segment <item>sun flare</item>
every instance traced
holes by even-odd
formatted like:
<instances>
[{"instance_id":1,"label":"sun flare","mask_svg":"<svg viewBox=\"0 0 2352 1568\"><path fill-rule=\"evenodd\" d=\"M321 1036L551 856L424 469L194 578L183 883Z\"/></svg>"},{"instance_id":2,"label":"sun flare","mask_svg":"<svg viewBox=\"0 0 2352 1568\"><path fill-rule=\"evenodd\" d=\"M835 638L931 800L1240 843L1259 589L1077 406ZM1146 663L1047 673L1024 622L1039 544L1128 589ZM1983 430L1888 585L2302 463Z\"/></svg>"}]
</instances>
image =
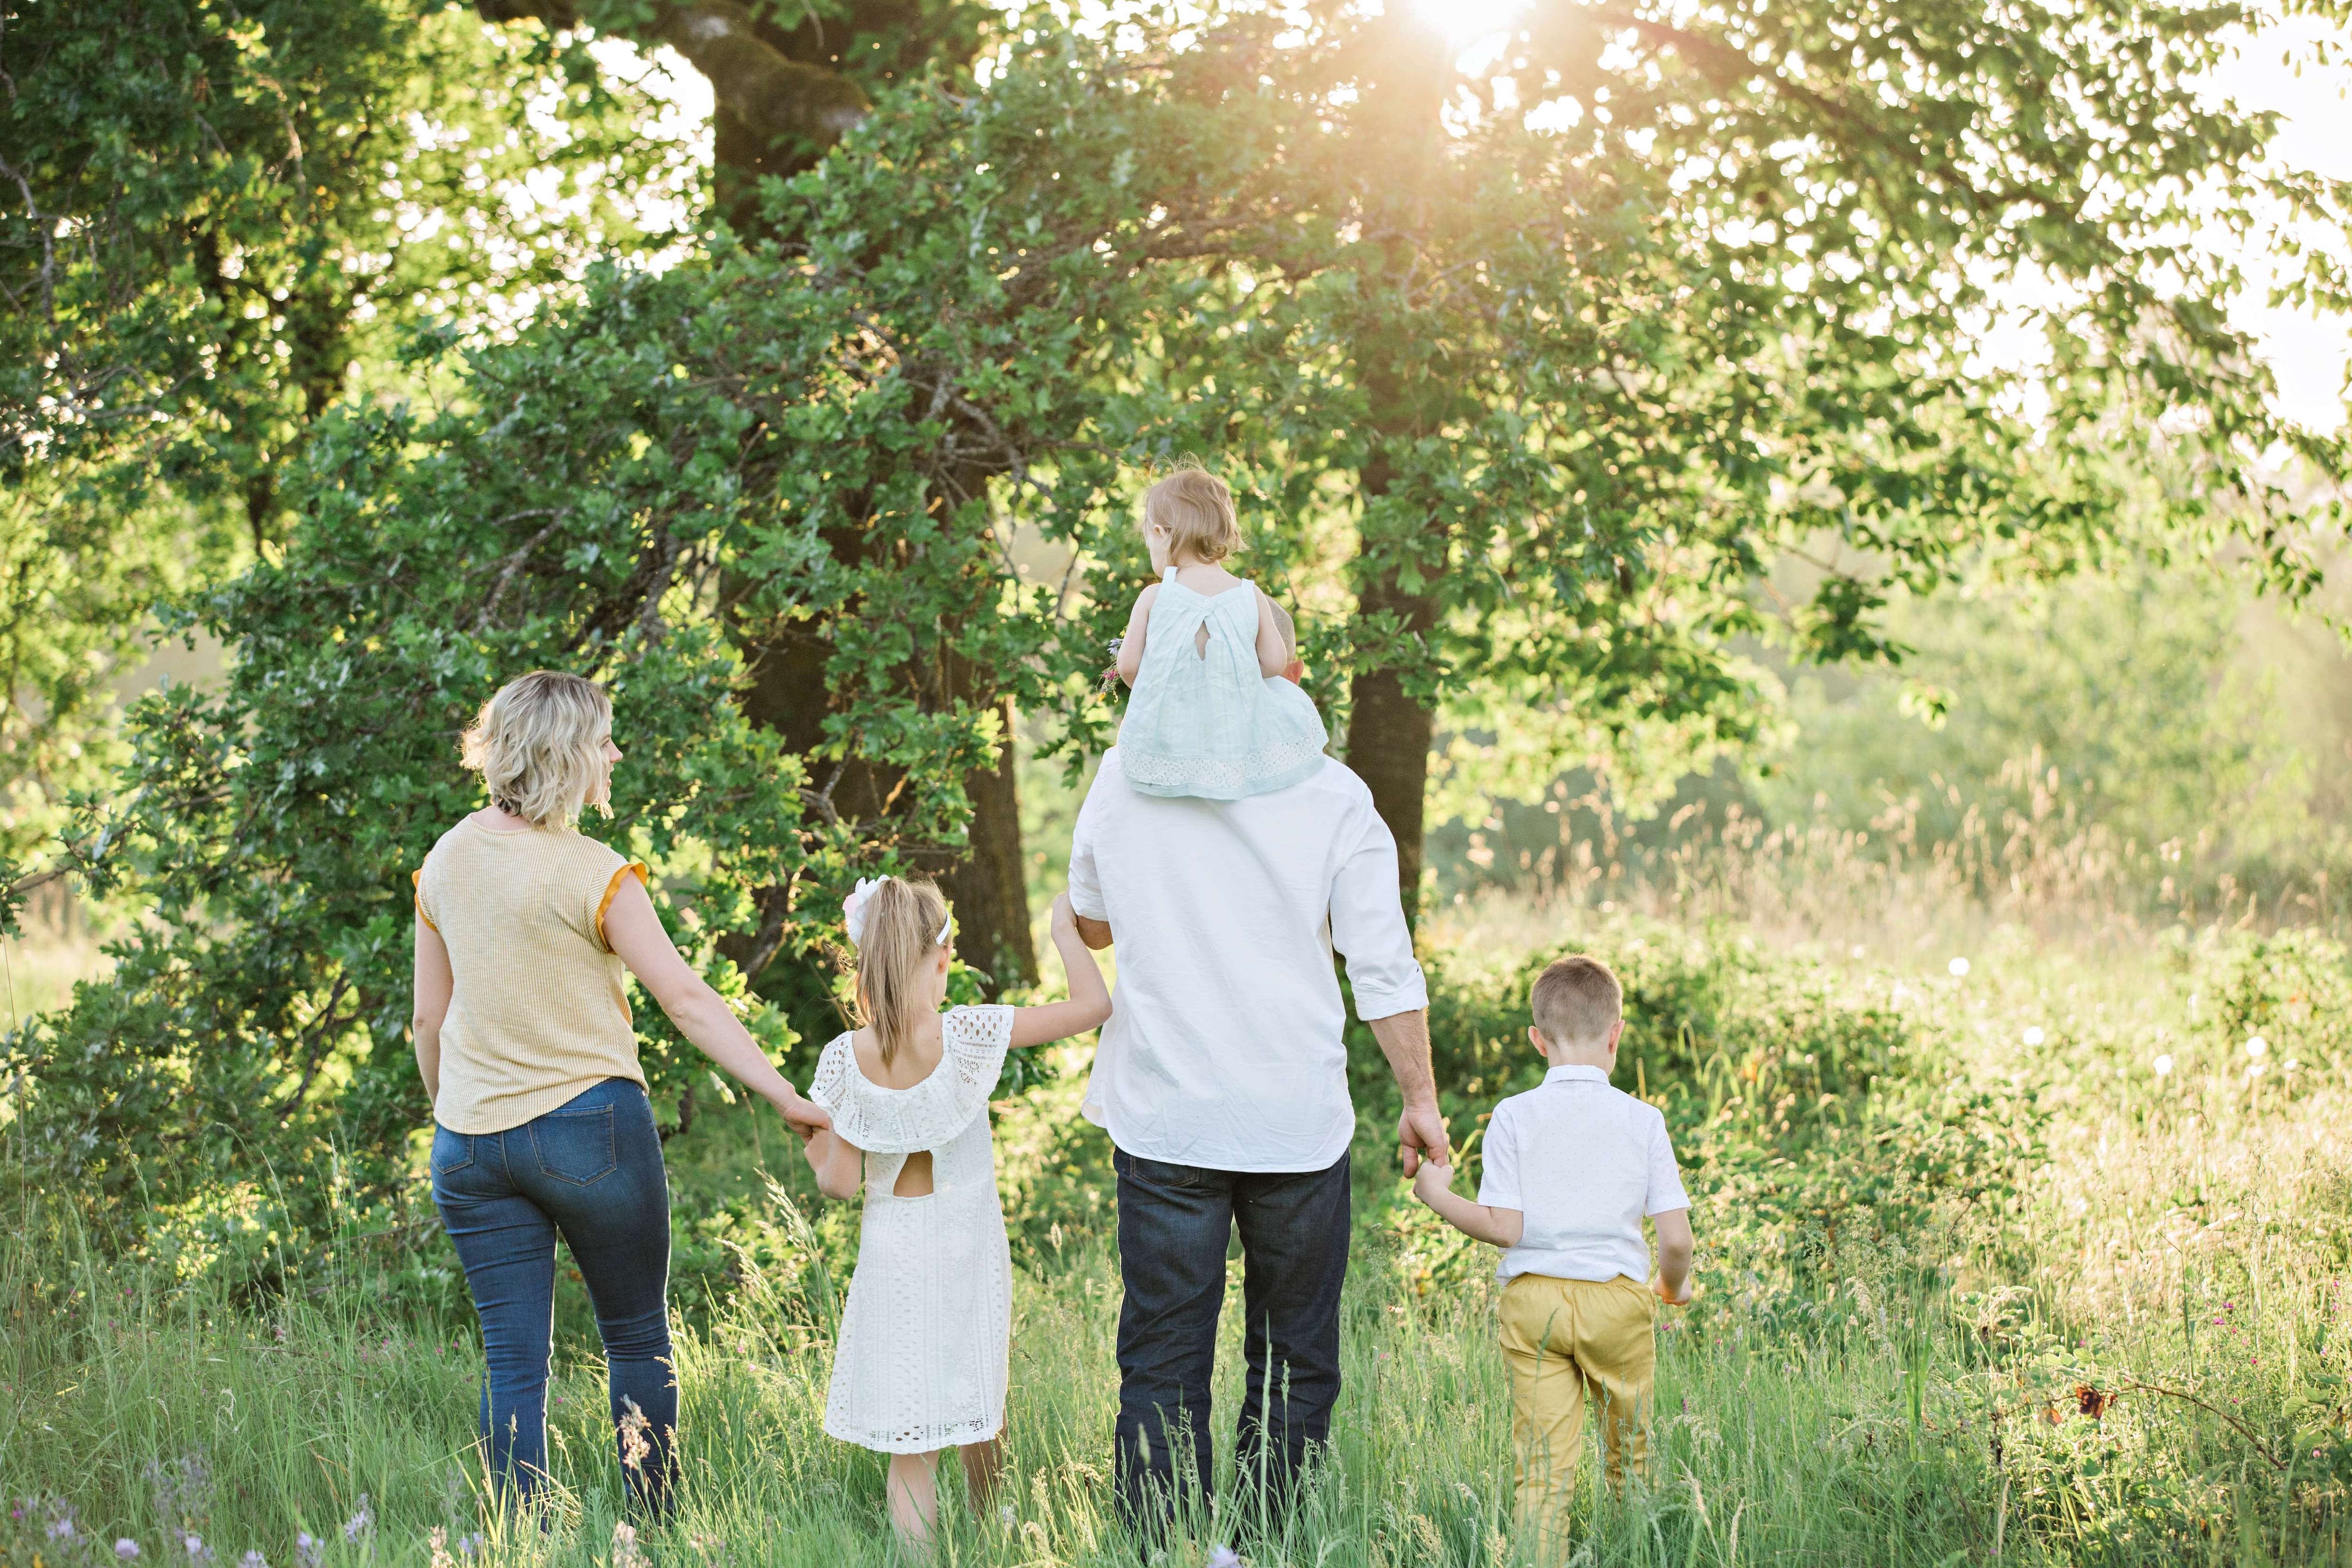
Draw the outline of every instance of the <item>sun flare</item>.
<instances>
[{"instance_id":1,"label":"sun flare","mask_svg":"<svg viewBox=\"0 0 2352 1568\"><path fill-rule=\"evenodd\" d=\"M1507 27L1527 10L1530 0L1404 0L1412 14L1443 32L1449 42L1457 47L1468 47Z\"/></svg>"}]
</instances>

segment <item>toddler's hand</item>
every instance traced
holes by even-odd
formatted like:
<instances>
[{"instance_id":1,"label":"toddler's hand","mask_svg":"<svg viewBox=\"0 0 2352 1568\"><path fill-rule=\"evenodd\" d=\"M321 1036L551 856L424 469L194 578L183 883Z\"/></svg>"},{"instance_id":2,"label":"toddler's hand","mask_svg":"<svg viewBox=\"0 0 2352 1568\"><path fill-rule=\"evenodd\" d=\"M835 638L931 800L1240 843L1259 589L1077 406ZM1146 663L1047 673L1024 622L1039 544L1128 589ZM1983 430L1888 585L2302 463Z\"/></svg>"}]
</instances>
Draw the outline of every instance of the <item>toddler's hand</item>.
<instances>
[{"instance_id":1,"label":"toddler's hand","mask_svg":"<svg viewBox=\"0 0 2352 1568\"><path fill-rule=\"evenodd\" d=\"M1695 1283L1686 1277L1680 1296L1670 1294L1662 1274L1654 1278L1652 1284L1653 1292L1665 1304L1676 1306L1687 1306L1695 1296Z\"/></svg>"},{"instance_id":2,"label":"toddler's hand","mask_svg":"<svg viewBox=\"0 0 2352 1568\"><path fill-rule=\"evenodd\" d=\"M1050 928L1053 933L1076 932L1075 910L1068 894L1066 891L1056 895L1051 907Z\"/></svg>"},{"instance_id":3,"label":"toddler's hand","mask_svg":"<svg viewBox=\"0 0 2352 1568\"><path fill-rule=\"evenodd\" d=\"M1432 1194L1449 1192L1454 1171L1450 1164L1440 1164L1433 1155L1423 1158L1412 1179L1414 1196L1425 1205L1434 1207Z\"/></svg>"}]
</instances>

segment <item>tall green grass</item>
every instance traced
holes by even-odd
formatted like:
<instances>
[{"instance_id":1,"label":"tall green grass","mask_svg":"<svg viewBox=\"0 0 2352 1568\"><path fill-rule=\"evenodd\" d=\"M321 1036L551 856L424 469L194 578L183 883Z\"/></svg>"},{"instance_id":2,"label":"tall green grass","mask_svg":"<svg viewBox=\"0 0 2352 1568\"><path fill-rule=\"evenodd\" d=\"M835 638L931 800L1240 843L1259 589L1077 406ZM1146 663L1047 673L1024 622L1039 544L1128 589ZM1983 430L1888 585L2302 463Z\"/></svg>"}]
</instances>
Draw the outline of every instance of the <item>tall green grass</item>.
<instances>
[{"instance_id":1,"label":"tall green grass","mask_svg":"<svg viewBox=\"0 0 2352 1568\"><path fill-rule=\"evenodd\" d=\"M1572 933L1531 920L1538 936L1621 956L1655 1017L1680 1009L1682 1038L1643 1060L1698 1063L1685 1117L1704 1296L1663 1322L1655 1472L1622 1499L1590 1486L1574 1523L1572 1559L1595 1565L2351 1563L2352 1159L2346 1155L2347 972L2340 951L2307 939L2215 933L2089 955L2045 949L2011 929L1906 969L1618 918ZM471 1433L480 1354L463 1311L359 1267L310 1273L274 1291L155 1258L101 1257L78 1237L71 1205L19 1190L0 1246L0 1484L11 1500L0 1552L47 1568L112 1562L116 1537L177 1568L193 1533L220 1568L252 1552L292 1568L303 1531L336 1568L457 1555L463 1542L499 1563L873 1564L899 1560L882 1521L882 1462L824 1437L819 1426L850 1214L808 1210L790 1173L701 1238L729 1254L730 1290L681 1315L685 1491L675 1521L615 1542L622 1501L593 1337L567 1315L552 1415L553 1518L544 1531L488 1508ZM1255 1565L1512 1563L1507 1402L1483 1251L1450 1247L1386 1173L1384 1137L1368 1106L1343 1338L1347 1384L1328 1466L1281 1539L1246 1541L1213 1506L1163 1556L1188 1566L1231 1544ZM1099 1136L1075 1127L1067 1081L1006 1110L999 1125L1019 1238L1006 1518L950 1506L940 1560L1000 1565L1138 1563L1108 1504L1118 1275L1094 1182ZM2008 1105L1970 1134L2016 1138L2013 1178L2000 1188L1901 1184L1939 1145L1938 1105ZM1803 1058L1839 1050L1899 1079L1852 1111L1783 1109ZM1500 1027L1517 957L1487 987L1462 978L1442 1015L1461 1034ZM1239 1394L1239 1326L1227 1314L1217 1416L1222 1453ZM1497 1057L1478 1103L1516 1087Z\"/></svg>"}]
</instances>

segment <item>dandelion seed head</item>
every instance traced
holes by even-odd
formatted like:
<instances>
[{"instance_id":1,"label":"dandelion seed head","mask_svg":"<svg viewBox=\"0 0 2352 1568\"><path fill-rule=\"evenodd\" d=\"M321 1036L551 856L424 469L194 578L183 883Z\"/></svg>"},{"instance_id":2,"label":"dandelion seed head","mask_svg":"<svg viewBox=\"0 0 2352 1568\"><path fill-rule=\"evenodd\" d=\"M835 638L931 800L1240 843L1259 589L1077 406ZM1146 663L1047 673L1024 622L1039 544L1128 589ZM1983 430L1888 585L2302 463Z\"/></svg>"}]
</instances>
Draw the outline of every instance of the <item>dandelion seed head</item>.
<instances>
[{"instance_id":1,"label":"dandelion seed head","mask_svg":"<svg viewBox=\"0 0 2352 1568\"><path fill-rule=\"evenodd\" d=\"M1970 961L1964 956L1955 956L1948 962L1948 968L1950 975L1957 978L1966 977L1970 971Z\"/></svg>"},{"instance_id":2,"label":"dandelion seed head","mask_svg":"<svg viewBox=\"0 0 2352 1568\"><path fill-rule=\"evenodd\" d=\"M2021 1035L2022 1043L2028 1047L2038 1047L2044 1043L2046 1037L2044 1030L2039 1025L2026 1027Z\"/></svg>"},{"instance_id":3,"label":"dandelion seed head","mask_svg":"<svg viewBox=\"0 0 2352 1568\"><path fill-rule=\"evenodd\" d=\"M2168 1075L2173 1070L2174 1062L2170 1054L2158 1054L2154 1060L2152 1064L2155 1074L2160 1079Z\"/></svg>"},{"instance_id":4,"label":"dandelion seed head","mask_svg":"<svg viewBox=\"0 0 2352 1568\"><path fill-rule=\"evenodd\" d=\"M2266 1040L2259 1034L2248 1038L2244 1047L2245 1052L2249 1057L2259 1059L2266 1053L2268 1048Z\"/></svg>"}]
</instances>

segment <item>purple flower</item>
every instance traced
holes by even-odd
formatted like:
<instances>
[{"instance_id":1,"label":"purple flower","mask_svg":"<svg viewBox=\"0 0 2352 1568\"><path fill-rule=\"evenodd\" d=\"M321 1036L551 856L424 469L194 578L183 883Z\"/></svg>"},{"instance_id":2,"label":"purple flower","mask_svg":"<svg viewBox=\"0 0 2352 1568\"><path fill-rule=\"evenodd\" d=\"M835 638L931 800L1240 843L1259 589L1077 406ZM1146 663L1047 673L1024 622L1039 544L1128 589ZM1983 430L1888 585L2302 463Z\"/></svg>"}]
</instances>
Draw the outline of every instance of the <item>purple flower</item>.
<instances>
[{"instance_id":1,"label":"purple flower","mask_svg":"<svg viewBox=\"0 0 2352 1568\"><path fill-rule=\"evenodd\" d=\"M1213 1548L1207 1562L1207 1568L1241 1568L1241 1558L1229 1547L1222 1544Z\"/></svg>"},{"instance_id":2,"label":"purple flower","mask_svg":"<svg viewBox=\"0 0 2352 1568\"><path fill-rule=\"evenodd\" d=\"M249 1549L239 1560L238 1568L268 1568L263 1554L258 1549Z\"/></svg>"},{"instance_id":3,"label":"purple flower","mask_svg":"<svg viewBox=\"0 0 2352 1568\"><path fill-rule=\"evenodd\" d=\"M120 1538L114 1542L113 1551L119 1560L125 1562L134 1561L141 1556L141 1549L136 1542L130 1538Z\"/></svg>"},{"instance_id":4,"label":"purple flower","mask_svg":"<svg viewBox=\"0 0 2352 1568\"><path fill-rule=\"evenodd\" d=\"M300 1568L320 1568L323 1558L324 1543L306 1531L299 1531L295 1548Z\"/></svg>"},{"instance_id":5,"label":"purple flower","mask_svg":"<svg viewBox=\"0 0 2352 1568\"><path fill-rule=\"evenodd\" d=\"M343 1531L347 1542L356 1544L362 1542L372 1531L374 1522L368 1494L361 1494L358 1500L356 1511L344 1523Z\"/></svg>"}]
</instances>

